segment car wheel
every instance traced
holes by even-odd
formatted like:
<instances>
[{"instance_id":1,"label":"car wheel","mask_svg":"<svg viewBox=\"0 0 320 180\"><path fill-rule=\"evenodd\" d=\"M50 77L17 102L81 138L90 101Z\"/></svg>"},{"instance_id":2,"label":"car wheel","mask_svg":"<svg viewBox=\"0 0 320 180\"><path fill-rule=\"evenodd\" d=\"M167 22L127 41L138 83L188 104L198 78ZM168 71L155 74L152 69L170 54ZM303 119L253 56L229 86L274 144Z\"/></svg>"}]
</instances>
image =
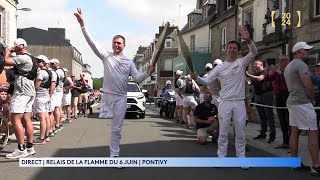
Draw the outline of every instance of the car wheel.
<instances>
[{"instance_id":1,"label":"car wheel","mask_svg":"<svg viewBox=\"0 0 320 180\"><path fill-rule=\"evenodd\" d=\"M145 112L141 114L139 114L139 118L141 119L145 118Z\"/></svg>"}]
</instances>

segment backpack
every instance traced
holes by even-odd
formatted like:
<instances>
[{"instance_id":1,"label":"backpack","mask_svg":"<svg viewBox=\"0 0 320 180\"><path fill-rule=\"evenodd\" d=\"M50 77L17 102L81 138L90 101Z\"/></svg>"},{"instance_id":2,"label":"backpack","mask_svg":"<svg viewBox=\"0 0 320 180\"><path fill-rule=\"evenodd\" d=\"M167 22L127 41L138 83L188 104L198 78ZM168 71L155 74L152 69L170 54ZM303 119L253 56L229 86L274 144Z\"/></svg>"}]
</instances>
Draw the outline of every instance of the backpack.
<instances>
[{"instance_id":1,"label":"backpack","mask_svg":"<svg viewBox=\"0 0 320 180\"><path fill-rule=\"evenodd\" d=\"M0 43L0 74L1 74L4 68L4 64L6 52L6 50L2 43Z\"/></svg>"},{"instance_id":2,"label":"backpack","mask_svg":"<svg viewBox=\"0 0 320 180\"><path fill-rule=\"evenodd\" d=\"M60 69L64 72L62 68L59 68L56 70L51 70L54 71L56 73L57 77L56 84L56 88L59 84L59 80L60 80L58 73L56 71L59 69ZM66 76L65 78L65 74L64 73L64 77L62 82L65 82Z\"/></svg>"},{"instance_id":3,"label":"backpack","mask_svg":"<svg viewBox=\"0 0 320 180\"><path fill-rule=\"evenodd\" d=\"M42 70L45 70L48 74L49 76L48 81L45 82L40 84L40 87L48 89L48 87L49 89L52 83L52 72L48 71L50 70L44 69Z\"/></svg>"},{"instance_id":4,"label":"backpack","mask_svg":"<svg viewBox=\"0 0 320 180\"><path fill-rule=\"evenodd\" d=\"M174 87L176 88L180 88L177 84L177 80L180 78L176 78L174 81Z\"/></svg>"},{"instance_id":5,"label":"backpack","mask_svg":"<svg viewBox=\"0 0 320 180\"><path fill-rule=\"evenodd\" d=\"M188 83L186 84L185 93L189 94L193 94L194 93L193 84L194 83Z\"/></svg>"},{"instance_id":6,"label":"backpack","mask_svg":"<svg viewBox=\"0 0 320 180\"><path fill-rule=\"evenodd\" d=\"M36 79L37 75L37 68L38 70L37 62L37 58L29 54L24 53L26 54L24 55L28 55L32 60L33 66L32 64L32 68L29 72L25 72L28 74L23 74L17 70L19 69L16 68L16 66L14 66L14 71L16 75L24 76L25 77L30 80L32 80Z\"/></svg>"}]
</instances>

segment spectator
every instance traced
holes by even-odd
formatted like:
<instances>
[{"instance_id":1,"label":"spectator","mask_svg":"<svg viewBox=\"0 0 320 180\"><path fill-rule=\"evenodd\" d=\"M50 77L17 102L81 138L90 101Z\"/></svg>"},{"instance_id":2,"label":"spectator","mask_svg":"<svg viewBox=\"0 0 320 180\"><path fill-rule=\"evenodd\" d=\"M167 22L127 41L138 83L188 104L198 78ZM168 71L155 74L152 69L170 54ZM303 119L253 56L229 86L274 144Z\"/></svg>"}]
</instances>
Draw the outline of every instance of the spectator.
<instances>
[{"instance_id":1,"label":"spectator","mask_svg":"<svg viewBox=\"0 0 320 180\"><path fill-rule=\"evenodd\" d=\"M65 68L63 68L64 73L65 77L65 80L63 86L63 91L62 106L65 107L67 116L66 122L69 123L71 123L71 106L70 108L71 102L71 97L72 97L70 89L74 88L73 87L73 83L72 80L68 75L68 70Z\"/></svg>"},{"instance_id":2,"label":"spectator","mask_svg":"<svg viewBox=\"0 0 320 180\"><path fill-rule=\"evenodd\" d=\"M81 88L79 98L79 112L80 110L79 114L79 116L81 112L83 116L86 117L86 113L88 100L88 93L87 95L88 89L88 84L84 78L85 76L86 75L82 74L80 75L80 79L78 80L80 84Z\"/></svg>"},{"instance_id":3,"label":"spectator","mask_svg":"<svg viewBox=\"0 0 320 180\"><path fill-rule=\"evenodd\" d=\"M14 66L15 70L15 79L14 92L12 98L10 110L12 114L12 119L11 119L14 129L15 135L17 139L18 147L14 152L6 155L6 158L13 159L24 157L35 154L35 151L33 145L33 140L34 130L33 125L31 119L32 106L35 99L35 92L34 81L27 78L27 74L32 70L34 65L31 57L27 50L27 42L23 39L19 38L14 41L14 47L8 49L6 53L5 61L5 65L10 66ZM25 146L24 139L25 132L27 137L27 143ZM10 57L13 52L17 53L15 57Z\"/></svg>"},{"instance_id":4,"label":"spectator","mask_svg":"<svg viewBox=\"0 0 320 180\"><path fill-rule=\"evenodd\" d=\"M250 77L254 86L255 94L255 103L263 105L273 106L273 87L272 83L267 81L263 80L263 77L268 73L266 69L264 67L264 62L260 60L255 60L253 65L256 72L254 75L247 73L248 77ZM276 134L274 117L273 110L272 108L257 105L256 108L258 112L260 119L261 130L259 135L253 138L256 139L264 139L266 138L266 134L268 130L268 124L270 129L270 133L268 143L273 143L275 142Z\"/></svg>"},{"instance_id":5,"label":"spectator","mask_svg":"<svg viewBox=\"0 0 320 180\"><path fill-rule=\"evenodd\" d=\"M269 74L266 74L264 78L265 81L269 81L274 83L274 89L275 105L278 107L286 107L286 102L289 95L288 89L285 81L284 74L283 74L286 67L289 62L289 58L285 55L281 55L280 57L279 55L279 66L278 70L274 65L270 65L270 70ZM280 123L282 133L283 137L283 141L281 145L276 146L276 148L287 149L289 148L289 139L290 135L289 118L289 113L287 109L277 109L277 113Z\"/></svg>"},{"instance_id":6,"label":"spectator","mask_svg":"<svg viewBox=\"0 0 320 180\"><path fill-rule=\"evenodd\" d=\"M73 87L71 91L71 96L72 96L71 100L72 104L71 102L72 116L76 119L77 119L79 111L78 110L78 105L80 92L82 89L82 88L79 81L75 79L75 74L72 74L71 78L74 86Z\"/></svg>"},{"instance_id":7,"label":"spectator","mask_svg":"<svg viewBox=\"0 0 320 180\"><path fill-rule=\"evenodd\" d=\"M291 128L290 143L291 157L298 157L298 145L300 132L303 130L307 130L308 140L308 146L311 157L313 164L311 170L311 174L315 176L320 176L319 149L318 133L318 129L315 110L314 109L315 100L314 97L314 91L312 83L310 77L310 72L307 65L304 61L310 56L310 50L314 47L309 45L305 42L298 42L293 46L292 51L294 55L294 59L288 64L284 72L284 76L286 81L289 92L290 93L287 101L287 105L289 113L289 121ZM302 163L300 169L305 167Z\"/></svg>"},{"instance_id":8,"label":"spectator","mask_svg":"<svg viewBox=\"0 0 320 180\"><path fill-rule=\"evenodd\" d=\"M265 15L266 24L267 24L271 23L271 19L272 20L270 8L267 8L267 11Z\"/></svg>"},{"instance_id":9,"label":"spectator","mask_svg":"<svg viewBox=\"0 0 320 180\"><path fill-rule=\"evenodd\" d=\"M182 102L183 96L181 97L179 94L180 89L181 89L184 82L182 79L182 77L183 71L179 70L177 70L176 73L176 77L174 81L174 86L176 93L176 108L175 113L176 119L176 123L184 123L183 116L183 106Z\"/></svg>"},{"instance_id":10,"label":"spectator","mask_svg":"<svg viewBox=\"0 0 320 180\"><path fill-rule=\"evenodd\" d=\"M217 140L218 134L218 119L217 117L218 111L217 107L213 104L211 103L212 99L212 94L209 92L205 92L204 97L204 102L196 106L194 117L194 120L196 124L197 136L198 141L201 145L206 144L208 133L208 132L213 135L212 140Z\"/></svg>"},{"instance_id":11,"label":"spectator","mask_svg":"<svg viewBox=\"0 0 320 180\"><path fill-rule=\"evenodd\" d=\"M190 115L190 111L193 111L193 114L195 109L198 104L196 101L195 97L194 97L196 93L200 93L200 89L196 82L192 79L190 75L188 75L187 78L185 85L184 83L183 85L179 92L180 97L184 100L182 100L183 105L183 109L185 116L185 123L187 123L187 128L190 129L191 129ZM184 96L180 95L183 94Z\"/></svg>"}]
</instances>

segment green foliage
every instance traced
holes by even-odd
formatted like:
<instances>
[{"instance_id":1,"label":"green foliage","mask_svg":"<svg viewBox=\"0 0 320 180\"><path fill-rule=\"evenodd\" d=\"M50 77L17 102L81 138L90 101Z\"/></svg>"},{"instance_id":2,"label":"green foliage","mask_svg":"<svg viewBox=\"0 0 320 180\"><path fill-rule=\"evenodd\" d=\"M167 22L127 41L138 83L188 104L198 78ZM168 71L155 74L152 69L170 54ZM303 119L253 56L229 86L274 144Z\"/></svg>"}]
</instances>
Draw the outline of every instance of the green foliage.
<instances>
[{"instance_id":1,"label":"green foliage","mask_svg":"<svg viewBox=\"0 0 320 180\"><path fill-rule=\"evenodd\" d=\"M93 78L93 89L98 89L98 91L101 87L102 89L103 83L103 78Z\"/></svg>"}]
</instances>

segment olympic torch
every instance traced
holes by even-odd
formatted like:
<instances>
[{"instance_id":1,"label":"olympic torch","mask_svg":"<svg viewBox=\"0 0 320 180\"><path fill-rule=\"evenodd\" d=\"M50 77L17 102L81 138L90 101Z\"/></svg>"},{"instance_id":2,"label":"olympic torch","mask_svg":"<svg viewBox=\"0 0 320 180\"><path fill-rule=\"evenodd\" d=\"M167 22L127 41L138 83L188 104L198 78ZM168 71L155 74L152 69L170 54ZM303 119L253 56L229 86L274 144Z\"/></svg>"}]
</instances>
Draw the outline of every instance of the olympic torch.
<instances>
[{"instance_id":1,"label":"olympic torch","mask_svg":"<svg viewBox=\"0 0 320 180\"><path fill-rule=\"evenodd\" d=\"M158 39L158 43L157 41L156 46L153 52L151 60L152 67L154 67L156 65L157 61L159 58L160 54L164 47L166 37L168 34L168 30L169 22L167 22L165 26Z\"/></svg>"}]
</instances>

